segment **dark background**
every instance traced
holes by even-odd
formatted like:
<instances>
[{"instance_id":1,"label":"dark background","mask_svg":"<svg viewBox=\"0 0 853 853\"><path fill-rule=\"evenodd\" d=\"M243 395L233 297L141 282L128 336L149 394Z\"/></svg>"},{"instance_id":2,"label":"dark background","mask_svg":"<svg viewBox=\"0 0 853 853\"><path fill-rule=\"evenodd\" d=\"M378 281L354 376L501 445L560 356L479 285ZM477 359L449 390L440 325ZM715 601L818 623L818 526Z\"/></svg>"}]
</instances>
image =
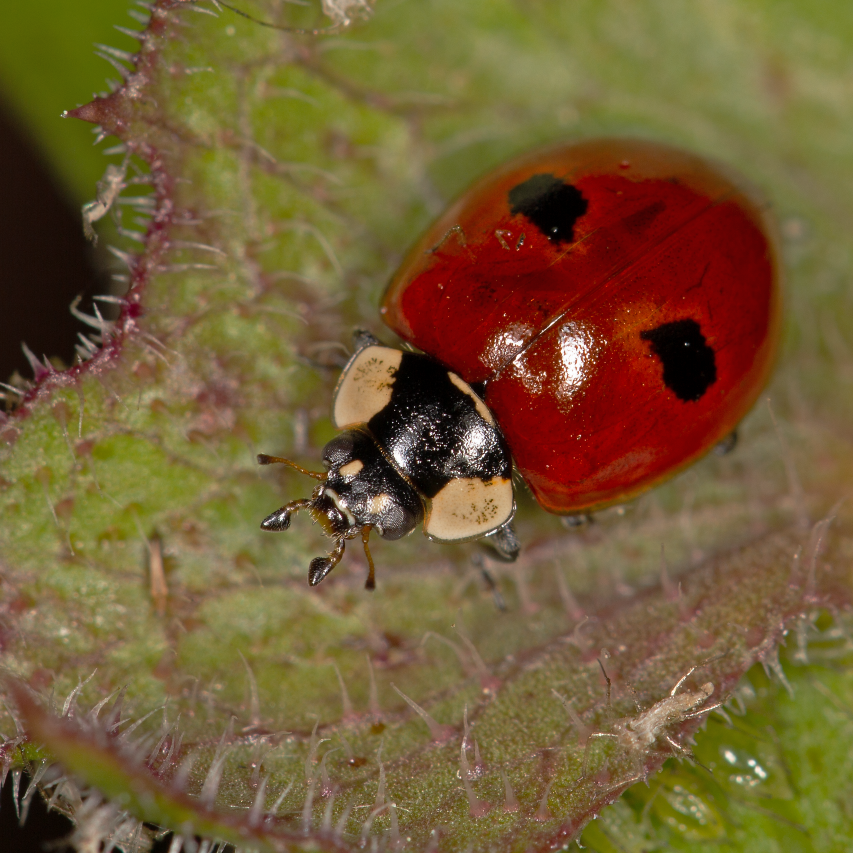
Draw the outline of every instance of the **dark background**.
<instances>
[{"instance_id":1,"label":"dark background","mask_svg":"<svg viewBox=\"0 0 853 853\"><path fill-rule=\"evenodd\" d=\"M78 332L87 328L71 316L68 306L78 294L84 296L80 309L92 314L91 295L108 292L108 273L83 235L80 212L68 199L65 190L57 184L31 137L0 97L0 196L3 200L2 226L0 230L0 297L3 303L0 318L0 381L7 383L15 372L28 379L34 375L20 345L23 340L40 359L43 354L71 365ZM41 796L33 797L26 826L20 828L13 800L12 774L8 775L0 796L0 853L27 853L48 849L53 853L63 853L70 848L56 842L71 832L71 822L56 812L48 814ZM19 797L28 788L26 777L20 782ZM10 394L6 406L16 398Z\"/></svg>"},{"instance_id":2,"label":"dark background","mask_svg":"<svg viewBox=\"0 0 853 853\"><path fill-rule=\"evenodd\" d=\"M69 305L78 295L83 297L79 309L92 314L91 296L110 292L110 257L103 245L113 239L107 226L101 246L95 249L83 237L80 207L96 196L96 183L108 162L101 152L109 141L94 149L92 128L77 120L60 118L62 111L79 105L106 88L105 79L118 74L93 53L93 42L109 43L133 51L137 43L113 30L114 23L139 27L124 15L131 3L112 0L87 0L83 14L76 4L50 1L43 3L15 3L5 6L0 40L0 300L0 382L8 382L15 373L28 380L34 375L20 344L25 341L39 360L44 356L67 366L73 362L78 332L92 331L70 315ZM56 812L49 814L40 795L32 799L26 827L20 827L14 802L11 773L0 791L0 853L27 853L44 850L63 853L71 849L60 841L72 831L71 823ZM19 797L27 790L27 777L20 780ZM0 412L17 398L10 394L7 403L0 402Z\"/></svg>"},{"instance_id":3,"label":"dark background","mask_svg":"<svg viewBox=\"0 0 853 853\"><path fill-rule=\"evenodd\" d=\"M68 819L56 812L48 813L44 800L38 795L34 796L29 811L27 823L24 827L20 827L13 799L13 787L11 773L3 786L0 796L0 853L39 853L44 850L53 853L69 853L71 848L61 841L72 832L72 825ZM19 797L25 792L29 780L23 777L20 782Z\"/></svg>"},{"instance_id":4,"label":"dark background","mask_svg":"<svg viewBox=\"0 0 853 853\"><path fill-rule=\"evenodd\" d=\"M93 331L72 317L68 307L78 295L83 297L79 309L92 315L91 296L109 292L110 282L102 251L98 254L84 238L80 210L57 183L30 135L13 114L5 100L0 96L0 197L3 201L0 246L0 381L7 382L16 370L23 378L32 379L33 372L20 344L24 341L36 357L59 358L66 367L73 362L78 332Z\"/></svg>"}]
</instances>

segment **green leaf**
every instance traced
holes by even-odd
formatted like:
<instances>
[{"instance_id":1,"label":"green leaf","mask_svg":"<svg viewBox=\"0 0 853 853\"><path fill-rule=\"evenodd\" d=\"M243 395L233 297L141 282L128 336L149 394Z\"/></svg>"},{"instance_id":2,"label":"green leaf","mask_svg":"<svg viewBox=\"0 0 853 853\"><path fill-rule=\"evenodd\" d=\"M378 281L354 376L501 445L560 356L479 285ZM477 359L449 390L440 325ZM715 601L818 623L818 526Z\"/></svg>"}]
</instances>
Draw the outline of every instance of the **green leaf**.
<instances>
[{"instance_id":1,"label":"green leaf","mask_svg":"<svg viewBox=\"0 0 853 853\"><path fill-rule=\"evenodd\" d=\"M93 144L95 137L92 128L62 117L63 112L85 102L97 93L107 90L106 76L118 83L120 74L95 52L103 44L133 53L139 45L130 38L115 31L116 25L130 28L139 26L124 10L141 13L145 10L112 0L87 0L84 13L74 4L48 1L39 4L11 3L4 10L4 24L0 40L0 93L36 144L68 199L80 204L89 199L104 168L103 155Z\"/></svg>"}]
</instances>

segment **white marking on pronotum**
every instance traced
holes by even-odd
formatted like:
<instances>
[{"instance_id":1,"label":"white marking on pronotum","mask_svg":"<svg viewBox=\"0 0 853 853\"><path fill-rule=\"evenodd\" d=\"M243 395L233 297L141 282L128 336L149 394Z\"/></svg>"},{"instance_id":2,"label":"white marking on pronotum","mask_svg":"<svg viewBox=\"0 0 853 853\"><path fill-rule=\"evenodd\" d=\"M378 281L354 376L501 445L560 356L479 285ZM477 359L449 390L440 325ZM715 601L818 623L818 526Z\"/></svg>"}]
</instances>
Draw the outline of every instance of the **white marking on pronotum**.
<instances>
[{"instance_id":1,"label":"white marking on pronotum","mask_svg":"<svg viewBox=\"0 0 853 853\"><path fill-rule=\"evenodd\" d=\"M485 404L469 385L457 375L455 373L448 371L448 378L453 385L472 400L478 413L482 419L491 425L494 425L494 418L491 412Z\"/></svg>"},{"instance_id":2,"label":"white marking on pronotum","mask_svg":"<svg viewBox=\"0 0 853 853\"><path fill-rule=\"evenodd\" d=\"M403 355L402 351L380 346L368 346L357 353L345 368L339 380L333 403L333 420L336 427L340 429L366 423L376 414L384 409L391 401L393 386Z\"/></svg>"},{"instance_id":3,"label":"white marking on pronotum","mask_svg":"<svg viewBox=\"0 0 853 853\"><path fill-rule=\"evenodd\" d=\"M514 506L512 480L496 477L486 480L475 478L457 478L450 481L431 499L423 531L434 539L445 542L462 540L482 536L497 529L511 518Z\"/></svg>"}]
</instances>

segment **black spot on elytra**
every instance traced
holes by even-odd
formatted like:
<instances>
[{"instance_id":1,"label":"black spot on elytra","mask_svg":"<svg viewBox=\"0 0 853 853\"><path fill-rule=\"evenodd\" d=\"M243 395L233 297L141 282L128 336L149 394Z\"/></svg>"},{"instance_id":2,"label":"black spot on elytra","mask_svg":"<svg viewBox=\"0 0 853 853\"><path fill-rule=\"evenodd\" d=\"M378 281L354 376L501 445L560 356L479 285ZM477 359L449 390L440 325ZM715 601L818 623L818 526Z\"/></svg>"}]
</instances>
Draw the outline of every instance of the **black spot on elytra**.
<instances>
[{"instance_id":1,"label":"black spot on elytra","mask_svg":"<svg viewBox=\"0 0 853 853\"><path fill-rule=\"evenodd\" d=\"M559 243L572 242L574 238L573 231L576 220L587 212L588 202L577 188L560 180L551 174L537 174L512 188L507 195L512 216L522 214L545 236L552 242Z\"/></svg>"},{"instance_id":2,"label":"black spot on elytra","mask_svg":"<svg viewBox=\"0 0 853 853\"><path fill-rule=\"evenodd\" d=\"M654 329L640 332L640 337L651 344L652 351L662 362L664 383L682 402L698 401L717 378L714 351L707 343L698 323L690 318L660 325Z\"/></svg>"}]
</instances>

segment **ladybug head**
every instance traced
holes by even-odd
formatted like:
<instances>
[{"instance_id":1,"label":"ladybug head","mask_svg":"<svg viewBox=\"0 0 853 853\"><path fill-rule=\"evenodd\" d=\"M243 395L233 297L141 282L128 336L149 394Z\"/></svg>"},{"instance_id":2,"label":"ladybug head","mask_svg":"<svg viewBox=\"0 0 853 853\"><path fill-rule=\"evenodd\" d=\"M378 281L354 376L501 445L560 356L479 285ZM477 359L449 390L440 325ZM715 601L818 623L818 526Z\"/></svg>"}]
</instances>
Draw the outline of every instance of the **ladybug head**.
<instances>
[{"instance_id":1,"label":"ladybug head","mask_svg":"<svg viewBox=\"0 0 853 853\"><path fill-rule=\"evenodd\" d=\"M357 429L343 431L325 446L322 457L328 471L323 473L309 471L284 458L258 455L259 464L283 463L320 481L310 498L292 501L269 515L261 524L262 530L281 531L289 528L293 513L306 508L311 517L336 544L328 556L312 559L309 568L309 584L313 587L323 580L342 558L346 540L361 537L369 568L366 588L374 589L374 568L368 545L369 534L375 529L385 539L398 539L412 531L423 519L423 504L418 494L383 456L370 435Z\"/></svg>"}]
</instances>

